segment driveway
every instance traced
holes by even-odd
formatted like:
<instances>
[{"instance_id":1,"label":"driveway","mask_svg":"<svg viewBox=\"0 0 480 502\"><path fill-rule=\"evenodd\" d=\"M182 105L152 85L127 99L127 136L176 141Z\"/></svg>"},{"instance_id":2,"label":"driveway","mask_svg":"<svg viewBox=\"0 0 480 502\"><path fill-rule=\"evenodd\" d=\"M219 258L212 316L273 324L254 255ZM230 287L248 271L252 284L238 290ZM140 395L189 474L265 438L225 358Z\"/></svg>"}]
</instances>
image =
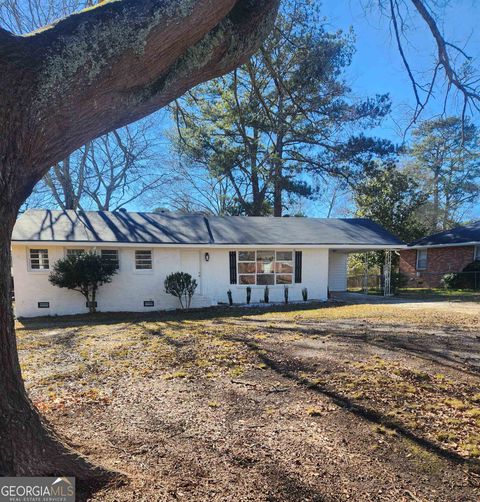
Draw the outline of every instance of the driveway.
<instances>
[{"instance_id":1,"label":"driveway","mask_svg":"<svg viewBox=\"0 0 480 502\"><path fill-rule=\"evenodd\" d=\"M430 309L453 312L464 313L476 313L480 316L480 302L449 299L442 300L418 298L419 299L407 299L396 297L386 297L378 295L367 295L360 293L341 292L334 294L334 299L350 305L369 305L374 304L388 306L395 305L399 305L403 308L416 309Z\"/></svg>"}]
</instances>

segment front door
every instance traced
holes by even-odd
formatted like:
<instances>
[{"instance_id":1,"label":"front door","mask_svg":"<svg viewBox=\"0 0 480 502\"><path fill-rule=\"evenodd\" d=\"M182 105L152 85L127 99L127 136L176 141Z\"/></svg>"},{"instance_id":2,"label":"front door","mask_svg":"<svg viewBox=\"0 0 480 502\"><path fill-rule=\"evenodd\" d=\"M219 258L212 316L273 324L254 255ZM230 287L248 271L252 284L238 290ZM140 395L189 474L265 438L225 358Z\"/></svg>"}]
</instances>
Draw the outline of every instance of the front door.
<instances>
[{"instance_id":1,"label":"front door","mask_svg":"<svg viewBox=\"0 0 480 502\"><path fill-rule=\"evenodd\" d=\"M196 280L198 284L197 294L200 293L201 295L200 269L200 252L191 250L185 250L180 252L181 272L185 272L191 274L192 278Z\"/></svg>"}]
</instances>

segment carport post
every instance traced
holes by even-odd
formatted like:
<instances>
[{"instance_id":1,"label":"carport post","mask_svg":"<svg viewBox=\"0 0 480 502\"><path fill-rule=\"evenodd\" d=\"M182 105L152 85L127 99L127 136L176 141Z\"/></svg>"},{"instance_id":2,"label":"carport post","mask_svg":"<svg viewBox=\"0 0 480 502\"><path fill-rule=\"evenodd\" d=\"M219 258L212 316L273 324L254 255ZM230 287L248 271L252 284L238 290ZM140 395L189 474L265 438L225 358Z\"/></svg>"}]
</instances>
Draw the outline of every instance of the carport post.
<instances>
[{"instance_id":1,"label":"carport post","mask_svg":"<svg viewBox=\"0 0 480 502\"><path fill-rule=\"evenodd\" d=\"M392 296L391 287L391 282L392 260L392 252L388 249L385 253L384 276L384 296Z\"/></svg>"},{"instance_id":2,"label":"carport post","mask_svg":"<svg viewBox=\"0 0 480 502\"><path fill-rule=\"evenodd\" d=\"M369 252L365 252L364 255L364 268L363 285L363 289L364 293L368 295L368 281L369 261L368 263Z\"/></svg>"}]
</instances>

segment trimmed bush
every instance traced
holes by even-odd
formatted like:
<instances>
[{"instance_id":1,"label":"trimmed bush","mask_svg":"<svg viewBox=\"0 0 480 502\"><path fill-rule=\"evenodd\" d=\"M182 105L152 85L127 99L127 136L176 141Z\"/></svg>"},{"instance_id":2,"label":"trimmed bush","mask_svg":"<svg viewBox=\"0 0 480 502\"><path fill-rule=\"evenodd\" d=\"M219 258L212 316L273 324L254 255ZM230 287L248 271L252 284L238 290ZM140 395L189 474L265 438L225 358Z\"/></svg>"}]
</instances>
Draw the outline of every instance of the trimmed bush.
<instances>
[{"instance_id":1,"label":"trimmed bush","mask_svg":"<svg viewBox=\"0 0 480 502\"><path fill-rule=\"evenodd\" d=\"M448 289L480 289L480 260L476 260L464 268L462 272L458 273L446 274L442 279L442 285Z\"/></svg>"},{"instance_id":2,"label":"trimmed bush","mask_svg":"<svg viewBox=\"0 0 480 502\"><path fill-rule=\"evenodd\" d=\"M264 293L264 303L269 303L269 287L267 286L265 286Z\"/></svg>"},{"instance_id":3,"label":"trimmed bush","mask_svg":"<svg viewBox=\"0 0 480 502\"><path fill-rule=\"evenodd\" d=\"M456 287L455 285L458 279L458 274L454 273L450 273L443 275L443 276L441 280L441 284L444 289L453 289Z\"/></svg>"},{"instance_id":4,"label":"trimmed bush","mask_svg":"<svg viewBox=\"0 0 480 502\"><path fill-rule=\"evenodd\" d=\"M191 301L197 287L197 283L190 274L183 272L177 272L169 275L165 280L164 285L166 293L178 298L182 309L190 309Z\"/></svg>"},{"instance_id":5,"label":"trimmed bush","mask_svg":"<svg viewBox=\"0 0 480 502\"><path fill-rule=\"evenodd\" d=\"M79 292L85 297L87 306L90 313L96 313L96 295L99 287L106 283L110 283L117 270L117 265L111 261L105 260L99 255L93 252L85 252L79 254L68 256L56 262L52 271L49 276L50 283L61 288L64 288Z\"/></svg>"}]
</instances>

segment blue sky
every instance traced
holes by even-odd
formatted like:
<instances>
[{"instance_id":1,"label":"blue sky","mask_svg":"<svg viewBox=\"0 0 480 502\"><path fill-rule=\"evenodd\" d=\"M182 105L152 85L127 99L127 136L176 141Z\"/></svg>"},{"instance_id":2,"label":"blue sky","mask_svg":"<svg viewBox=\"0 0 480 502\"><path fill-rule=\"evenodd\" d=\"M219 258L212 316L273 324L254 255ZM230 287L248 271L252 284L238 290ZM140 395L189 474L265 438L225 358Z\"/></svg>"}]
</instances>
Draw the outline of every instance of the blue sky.
<instances>
[{"instance_id":1,"label":"blue sky","mask_svg":"<svg viewBox=\"0 0 480 502\"><path fill-rule=\"evenodd\" d=\"M415 99L412 86L400 56L389 20L382 16L376 8L369 10L364 8L368 0L324 0L321 5L329 27L333 31L340 29L346 31L353 28L356 39L356 51L351 65L346 72L346 79L355 95L361 98L378 94L389 94L392 102L392 112L383 122L381 126L365 133L389 139L395 143L401 143L412 117L415 104ZM480 17L480 0L450 0L439 12L439 26L449 41L458 45L472 57L476 66L480 68L480 33L477 28ZM436 49L431 35L423 21L412 10L404 46L410 65L422 82L428 82L432 74ZM445 88L440 84L435 90L435 94L429 105L424 111L420 119L429 119L442 113L444 104ZM311 202L306 204L305 209L310 216L325 217L328 209L325 203ZM331 216L346 216L353 207L347 197L340 197ZM461 114L462 102L452 94L447 106L447 114L456 115ZM480 218L480 203L465 216L474 219ZM471 117L480 126L480 113ZM408 142L409 136L408 131L404 139ZM376 5L376 0L369 2Z\"/></svg>"},{"instance_id":2,"label":"blue sky","mask_svg":"<svg viewBox=\"0 0 480 502\"><path fill-rule=\"evenodd\" d=\"M381 136L397 141L401 140L402 134L409 122L415 102L413 90L402 62L388 20L382 17L376 9L370 12L364 9L363 5L369 3L365 0L325 0L322 4L324 13L332 30L340 29L347 30L353 27L356 37L356 53L347 74L347 79L356 95L365 96L377 93L389 93L393 102L392 114L375 133ZM480 63L480 35L478 31L478 24L480 20L480 0L451 0L440 12L439 25L448 40L464 48L469 55L473 57L477 67ZM424 71L424 81L428 81L434 61L435 51L432 38L422 20L413 11L409 29L407 33L408 41L405 45L411 66L420 74ZM439 86L436 90L436 99L432 100L431 105L424 113L423 118L429 118L441 112L443 105L444 88ZM458 99L450 99L448 113L457 114L462 107ZM474 119L479 122L478 114Z\"/></svg>"}]
</instances>

